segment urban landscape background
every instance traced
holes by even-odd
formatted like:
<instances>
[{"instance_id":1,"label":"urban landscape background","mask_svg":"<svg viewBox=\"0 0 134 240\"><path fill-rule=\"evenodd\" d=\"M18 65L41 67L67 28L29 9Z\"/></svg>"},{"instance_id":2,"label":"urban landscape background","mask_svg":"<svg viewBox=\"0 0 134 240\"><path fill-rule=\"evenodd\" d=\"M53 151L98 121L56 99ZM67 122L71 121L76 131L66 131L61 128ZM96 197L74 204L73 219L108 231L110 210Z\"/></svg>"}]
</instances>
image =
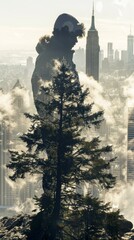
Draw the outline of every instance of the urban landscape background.
<instances>
[{"instance_id":1,"label":"urban landscape background","mask_svg":"<svg viewBox=\"0 0 134 240\"><path fill-rule=\"evenodd\" d=\"M92 134L100 134L103 143L107 142L113 146L113 156L117 156L116 162L111 167L111 171L117 178L116 188L105 194L106 200L111 202L114 208L120 208L122 213L130 220L134 223L134 219L132 206L134 189L134 98L133 94L134 84L134 47L133 10L134 4L132 0L115 0L111 1L103 0L94 1L94 4L87 1L82 4L78 1L63 4L61 0L56 3L52 2L45 4L40 0L40 4L36 1L25 1L19 6L17 1L13 0L12 4L7 0L2 3L4 9L0 11L2 20L0 26L1 39L0 42L0 207L1 215L12 214L16 211L32 209L33 203L29 199L40 190L40 181L36 184L36 179L27 179L14 184L9 178L10 172L6 169L6 165L10 157L8 150L12 148L19 149L23 149L22 143L19 138L22 133L27 130L29 123L25 118L23 112L35 112L31 88L31 78L37 54L35 48L39 38L45 34L52 34L54 21L61 12L67 12L78 18L85 26L85 36L84 40L79 40L75 48L74 59L81 83L90 88L91 99L88 101L93 101L97 109L104 110L104 120L99 131ZM96 195L100 194L105 195L97 189L92 189ZM32 12L28 9L32 3ZM91 46L94 50L91 54ZM96 69L92 69L95 64Z\"/></svg>"}]
</instances>

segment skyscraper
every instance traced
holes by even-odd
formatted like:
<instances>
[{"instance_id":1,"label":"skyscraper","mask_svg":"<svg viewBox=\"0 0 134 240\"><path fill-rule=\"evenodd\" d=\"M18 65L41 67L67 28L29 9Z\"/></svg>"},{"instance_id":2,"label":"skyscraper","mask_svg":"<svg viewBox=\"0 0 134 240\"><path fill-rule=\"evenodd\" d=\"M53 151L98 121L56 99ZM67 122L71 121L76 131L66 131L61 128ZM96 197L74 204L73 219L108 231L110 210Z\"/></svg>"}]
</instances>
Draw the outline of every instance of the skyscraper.
<instances>
[{"instance_id":1,"label":"skyscraper","mask_svg":"<svg viewBox=\"0 0 134 240\"><path fill-rule=\"evenodd\" d=\"M128 149L127 164L127 181L129 182L134 180L134 108L129 108L128 111Z\"/></svg>"},{"instance_id":2,"label":"skyscraper","mask_svg":"<svg viewBox=\"0 0 134 240\"><path fill-rule=\"evenodd\" d=\"M130 31L130 33L127 37L127 69L129 74L131 74L134 70L134 37L131 33Z\"/></svg>"},{"instance_id":3,"label":"skyscraper","mask_svg":"<svg viewBox=\"0 0 134 240\"><path fill-rule=\"evenodd\" d=\"M127 58L127 51L126 50L122 50L121 53L121 60L123 63L126 68Z\"/></svg>"},{"instance_id":4,"label":"skyscraper","mask_svg":"<svg viewBox=\"0 0 134 240\"><path fill-rule=\"evenodd\" d=\"M100 73L102 70L102 65L104 58L104 51L102 50L100 50L99 55L99 67Z\"/></svg>"},{"instance_id":5,"label":"skyscraper","mask_svg":"<svg viewBox=\"0 0 134 240\"><path fill-rule=\"evenodd\" d=\"M133 59L134 44L134 36L130 34L129 36L128 34L127 41L127 50L128 62L132 61Z\"/></svg>"},{"instance_id":6,"label":"skyscraper","mask_svg":"<svg viewBox=\"0 0 134 240\"><path fill-rule=\"evenodd\" d=\"M107 48L107 57L110 64L113 60L113 51L114 53L113 48L113 43L109 42L108 41Z\"/></svg>"},{"instance_id":7,"label":"skyscraper","mask_svg":"<svg viewBox=\"0 0 134 240\"><path fill-rule=\"evenodd\" d=\"M120 59L119 51L116 49L115 52L115 61L119 61Z\"/></svg>"},{"instance_id":8,"label":"skyscraper","mask_svg":"<svg viewBox=\"0 0 134 240\"><path fill-rule=\"evenodd\" d=\"M83 48L78 48L80 49L75 50L74 57L73 58L74 62L76 65L76 67L77 71L81 71L85 72L85 52Z\"/></svg>"},{"instance_id":9,"label":"skyscraper","mask_svg":"<svg viewBox=\"0 0 134 240\"><path fill-rule=\"evenodd\" d=\"M27 79L31 79L31 78L34 68L33 58L32 57L28 57L27 59L26 66L26 75Z\"/></svg>"},{"instance_id":10,"label":"skyscraper","mask_svg":"<svg viewBox=\"0 0 134 240\"><path fill-rule=\"evenodd\" d=\"M17 80L17 81L13 87L12 90L13 106L16 114L14 116L14 121L16 124L15 128L12 131L11 139L13 144L13 147L17 149L17 150L22 148L22 140L18 137L23 134L26 130L27 122L25 116L24 117L24 112L26 112L26 107L25 102L26 94L24 97L24 92L28 94L28 90L24 88L21 84L19 80ZM29 198L33 197L34 193L34 183L33 183L26 181L23 187L22 185L21 188L18 188L18 200L21 202L19 203L25 202L27 198Z\"/></svg>"},{"instance_id":11,"label":"skyscraper","mask_svg":"<svg viewBox=\"0 0 134 240\"><path fill-rule=\"evenodd\" d=\"M0 111L1 116L3 116L2 120L0 122L0 214L5 214L5 210L7 212L9 207L13 207L18 201L20 202L24 202L29 196L29 198L34 195L34 183L28 182L24 185L17 185L13 184L9 178L9 175L11 175L10 171L6 166L9 162L11 157L8 150L11 149L22 150L23 148L21 139L19 137L27 128L27 121L24 115L24 111L25 113L28 109L28 106L26 104L28 94L27 90L22 87L19 80L17 80L17 81L10 92L9 93L12 100L12 105L10 106L13 111L12 115L6 115L6 113L4 117L4 111ZM3 94L4 96L4 91Z\"/></svg>"},{"instance_id":12,"label":"skyscraper","mask_svg":"<svg viewBox=\"0 0 134 240\"><path fill-rule=\"evenodd\" d=\"M91 23L91 26L88 32L87 38L86 49L86 74L89 76L93 76L94 79L98 81L99 79L99 50L100 52L99 41L98 32L95 28L95 24L94 9L94 5L93 7Z\"/></svg>"},{"instance_id":13,"label":"skyscraper","mask_svg":"<svg viewBox=\"0 0 134 240\"><path fill-rule=\"evenodd\" d=\"M13 203L15 199L14 200L14 195L12 190L8 183L7 183L6 179L8 175L6 168L6 164L8 163L9 157L8 148L9 150L10 136L10 130L9 125L6 125L3 120L0 124L0 210L2 205L2 207L4 207L11 206Z\"/></svg>"}]
</instances>

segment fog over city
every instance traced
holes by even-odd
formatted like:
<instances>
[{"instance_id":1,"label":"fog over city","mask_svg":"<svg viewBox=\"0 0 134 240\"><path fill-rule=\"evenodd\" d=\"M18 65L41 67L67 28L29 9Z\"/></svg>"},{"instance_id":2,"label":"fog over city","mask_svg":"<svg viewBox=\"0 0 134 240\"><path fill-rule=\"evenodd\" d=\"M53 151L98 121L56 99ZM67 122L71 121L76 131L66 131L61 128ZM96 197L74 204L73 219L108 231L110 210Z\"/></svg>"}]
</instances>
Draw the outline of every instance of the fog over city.
<instances>
[{"instance_id":1,"label":"fog over city","mask_svg":"<svg viewBox=\"0 0 134 240\"><path fill-rule=\"evenodd\" d=\"M80 22L84 23L87 33L90 23L90 19L92 11L92 5L93 1L85 0L83 4L79 1L74 0L73 2L70 0L66 2L59 0L55 2L51 0L46 3L45 1L41 0L40 1L34 0L23 1L11 0L13 1L6 0L1 2L0 16L1 14L0 31L1 38L0 45L0 50L16 50L20 49L27 50L34 50L36 44L40 36L44 34L51 34L53 29L53 24L57 16L62 13L66 12L75 16ZM96 20L96 26L99 32L100 44L101 48L106 50L106 46L107 42L113 42L117 50L126 49L126 37L130 31L130 25L133 34L133 27L134 17L133 12L134 2L131 0L113 0L109 1L105 0L94 0ZM85 39L83 39L77 44L80 46L85 47Z\"/></svg>"},{"instance_id":2,"label":"fog over city","mask_svg":"<svg viewBox=\"0 0 134 240\"><path fill-rule=\"evenodd\" d=\"M99 197L105 202L109 202L113 210L119 209L126 219L134 224L134 208L133 204L134 184L134 96L134 16L134 1L130 0L99 0L89 1L71 0L65 1L59 0L55 1L51 0L47 2L43 0L26 0L22 1L14 0L2 0L0 11L1 18L0 27L0 134L0 152L1 156L0 163L0 212L1 216L12 216L17 213L27 214L31 214L36 207L33 198L34 195L41 196L42 192L41 187L41 178L36 175L31 176L27 173L25 178L13 181L10 178L12 171L6 168L10 158L9 149L15 149L19 151L25 151L26 146L19 137L26 131L30 125L30 120L25 117L23 113L37 114L37 108L34 104L34 98L32 90L31 80L34 69L36 65L36 59L38 55L36 46L40 38L45 35L52 35L56 18L63 13L68 13L75 17L79 22L84 24L85 30L85 37L76 39L78 40L73 49L74 51L73 60L75 64L79 79L83 89L88 88L90 94L86 101L89 103L94 103L92 111L104 111L103 120L99 128L90 129L82 134L88 139L92 136L100 137L102 147L107 144L112 146L111 158L116 157L115 162L111 163L110 171L116 178L116 182L115 187L109 190L105 190L95 186L89 187L93 196ZM89 34L92 29L92 22L95 18L95 30L98 35L97 43L98 49L98 80L93 73L88 75L87 58L87 41ZM84 185L83 189L84 195L86 191ZM35 210L38 212L39 208Z\"/></svg>"}]
</instances>

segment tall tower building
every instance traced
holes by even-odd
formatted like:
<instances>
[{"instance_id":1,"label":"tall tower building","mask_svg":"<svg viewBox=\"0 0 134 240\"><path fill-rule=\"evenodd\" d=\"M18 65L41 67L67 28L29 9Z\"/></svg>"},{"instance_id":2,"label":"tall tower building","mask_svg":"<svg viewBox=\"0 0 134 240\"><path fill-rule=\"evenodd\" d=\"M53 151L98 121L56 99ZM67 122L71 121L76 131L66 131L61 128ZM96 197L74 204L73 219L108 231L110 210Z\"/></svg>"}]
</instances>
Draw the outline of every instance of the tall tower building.
<instances>
[{"instance_id":1,"label":"tall tower building","mask_svg":"<svg viewBox=\"0 0 134 240\"><path fill-rule=\"evenodd\" d=\"M120 59L119 51L116 49L115 52L115 61L119 61Z\"/></svg>"},{"instance_id":2,"label":"tall tower building","mask_svg":"<svg viewBox=\"0 0 134 240\"><path fill-rule=\"evenodd\" d=\"M94 4L93 6L92 17L91 22L91 26L88 32L86 46L86 74L89 76L93 76L94 79L98 81L99 79L99 50L100 52L99 41L98 32L95 28L95 24L94 9Z\"/></svg>"},{"instance_id":3,"label":"tall tower building","mask_svg":"<svg viewBox=\"0 0 134 240\"><path fill-rule=\"evenodd\" d=\"M0 122L0 212L1 216L8 214L6 211L8 211L9 207L13 207L19 200L19 202L23 202L28 198L33 197L35 188L34 183L28 182L23 186L20 185L19 188L17 185L13 184L9 178L11 174L9 170L6 166L9 162L11 157L8 150L10 149L23 150L22 142L19 137L27 128L27 121L25 117L24 118L24 113L28 110L26 105L27 97L28 97L26 93L27 90L22 87L18 79L17 81L10 92L12 101L12 109L14 110L14 114L11 116L7 116L6 113L4 118L4 112L0 112L3 117L3 118ZM4 96L4 91L3 94Z\"/></svg>"},{"instance_id":4,"label":"tall tower building","mask_svg":"<svg viewBox=\"0 0 134 240\"><path fill-rule=\"evenodd\" d=\"M23 134L26 130L27 122L25 117L24 116L24 112L26 112L26 108L25 101L26 96L28 94L27 90L21 84L19 80L18 79L12 89L13 106L16 113L14 117L14 121L16 124L15 128L12 130L12 134L11 138L13 146L13 148L19 149L22 148L22 140L18 137ZM34 194L35 188L34 183L28 182L26 180L26 184L19 189L18 190L18 199L20 202L21 203L25 202L27 198L30 198L34 196ZM27 91L27 94L24 96L24 92L26 93Z\"/></svg>"},{"instance_id":5,"label":"tall tower building","mask_svg":"<svg viewBox=\"0 0 134 240\"><path fill-rule=\"evenodd\" d=\"M99 70L101 73L102 69L102 65L104 58L104 51L102 50L100 50L99 55Z\"/></svg>"},{"instance_id":6,"label":"tall tower building","mask_svg":"<svg viewBox=\"0 0 134 240\"><path fill-rule=\"evenodd\" d=\"M28 79L32 79L31 78L34 68L33 58L32 57L28 57L27 59L26 66L26 76Z\"/></svg>"},{"instance_id":7,"label":"tall tower building","mask_svg":"<svg viewBox=\"0 0 134 240\"><path fill-rule=\"evenodd\" d=\"M128 111L128 149L127 164L127 181L130 182L130 181L134 181L134 108L129 108Z\"/></svg>"},{"instance_id":8,"label":"tall tower building","mask_svg":"<svg viewBox=\"0 0 134 240\"><path fill-rule=\"evenodd\" d=\"M130 33L127 38L127 52L128 62L131 62L133 59L134 45L134 36L132 35L130 34L132 33Z\"/></svg>"},{"instance_id":9,"label":"tall tower building","mask_svg":"<svg viewBox=\"0 0 134 240\"><path fill-rule=\"evenodd\" d=\"M107 48L107 57L110 64L113 60L113 43L109 42L108 41Z\"/></svg>"},{"instance_id":10,"label":"tall tower building","mask_svg":"<svg viewBox=\"0 0 134 240\"><path fill-rule=\"evenodd\" d=\"M134 37L131 33L131 29L130 28L130 33L127 37L127 70L129 74L133 74L132 73L134 70Z\"/></svg>"},{"instance_id":11,"label":"tall tower building","mask_svg":"<svg viewBox=\"0 0 134 240\"><path fill-rule=\"evenodd\" d=\"M4 208L11 206L15 200L14 198L14 194L11 188L6 180L8 176L7 170L6 168L6 164L8 164L9 160L9 156L8 149L10 148L9 143L10 145L10 130L9 125L6 125L3 120L0 124L0 211L1 213L1 209Z\"/></svg>"},{"instance_id":12,"label":"tall tower building","mask_svg":"<svg viewBox=\"0 0 134 240\"><path fill-rule=\"evenodd\" d=\"M76 65L76 67L78 71L82 71L85 72L85 52L83 48L78 48L80 49L75 50L74 57L73 58L74 62Z\"/></svg>"},{"instance_id":13,"label":"tall tower building","mask_svg":"<svg viewBox=\"0 0 134 240\"><path fill-rule=\"evenodd\" d=\"M125 69L127 62L127 51L126 50L122 50L121 53L121 60L123 63Z\"/></svg>"}]
</instances>

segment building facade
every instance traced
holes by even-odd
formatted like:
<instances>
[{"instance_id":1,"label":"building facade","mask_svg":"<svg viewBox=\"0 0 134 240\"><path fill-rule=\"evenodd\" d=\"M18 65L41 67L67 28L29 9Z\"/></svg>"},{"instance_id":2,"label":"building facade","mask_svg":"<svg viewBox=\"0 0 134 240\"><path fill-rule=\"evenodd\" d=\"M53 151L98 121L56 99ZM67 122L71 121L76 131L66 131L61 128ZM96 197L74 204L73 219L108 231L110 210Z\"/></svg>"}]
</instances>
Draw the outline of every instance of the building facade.
<instances>
[{"instance_id":1,"label":"building facade","mask_svg":"<svg viewBox=\"0 0 134 240\"><path fill-rule=\"evenodd\" d=\"M22 87L18 79L17 81L13 87L10 91L10 95L12 99L12 107L14 111L13 115L7 116L0 121L0 213L2 214L10 208L14 206L16 204L25 202L27 198L29 198L33 197L35 188L34 183L32 183L28 181L24 184L24 186L20 184L16 184L9 179L10 174L11 176L10 170L5 166L9 163L10 159L9 149L15 149L19 151L22 150L22 140L18 137L27 130L27 121L23 113L27 111L27 110L25 102L26 92L27 90Z\"/></svg>"},{"instance_id":2,"label":"building facade","mask_svg":"<svg viewBox=\"0 0 134 240\"><path fill-rule=\"evenodd\" d=\"M108 42L107 47L107 56L109 63L113 62L113 53L114 55L113 47L113 43L112 42Z\"/></svg>"},{"instance_id":3,"label":"building facade","mask_svg":"<svg viewBox=\"0 0 134 240\"><path fill-rule=\"evenodd\" d=\"M95 21L94 12L94 8L93 6L92 18L91 22L91 26L88 32L86 46L86 73L88 76L92 76L95 80L99 81L99 50L100 52L99 41L98 32L95 28Z\"/></svg>"},{"instance_id":4,"label":"building facade","mask_svg":"<svg viewBox=\"0 0 134 240\"><path fill-rule=\"evenodd\" d=\"M134 36L130 34L127 36L127 70L130 75L134 70Z\"/></svg>"},{"instance_id":5,"label":"building facade","mask_svg":"<svg viewBox=\"0 0 134 240\"><path fill-rule=\"evenodd\" d=\"M127 157L127 181L129 182L134 181L134 108L129 108L128 111L128 149L127 154L128 152Z\"/></svg>"},{"instance_id":6,"label":"building facade","mask_svg":"<svg viewBox=\"0 0 134 240\"><path fill-rule=\"evenodd\" d=\"M133 56L134 42L134 36L130 34L129 36L128 34L127 41L127 51L128 61L129 61L133 60Z\"/></svg>"}]
</instances>

